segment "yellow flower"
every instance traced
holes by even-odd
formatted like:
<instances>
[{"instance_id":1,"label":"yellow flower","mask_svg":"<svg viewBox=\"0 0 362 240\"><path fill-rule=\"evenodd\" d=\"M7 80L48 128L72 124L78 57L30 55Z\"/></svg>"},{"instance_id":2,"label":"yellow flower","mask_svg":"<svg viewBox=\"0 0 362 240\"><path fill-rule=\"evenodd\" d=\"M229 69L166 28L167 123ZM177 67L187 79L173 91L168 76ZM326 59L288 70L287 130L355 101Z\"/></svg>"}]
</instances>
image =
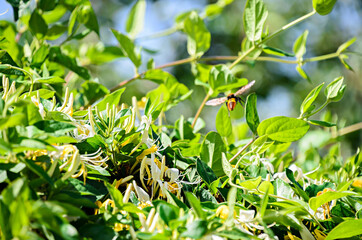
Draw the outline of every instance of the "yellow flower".
<instances>
[{"instance_id":1,"label":"yellow flower","mask_svg":"<svg viewBox=\"0 0 362 240\"><path fill-rule=\"evenodd\" d=\"M362 178L358 178L354 180L352 184L353 188L354 187L362 188Z\"/></svg>"},{"instance_id":2,"label":"yellow flower","mask_svg":"<svg viewBox=\"0 0 362 240\"><path fill-rule=\"evenodd\" d=\"M226 205L222 205L218 207L216 211L216 216L222 219L226 220L228 218L229 212L229 207Z\"/></svg>"},{"instance_id":3,"label":"yellow flower","mask_svg":"<svg viewBox=\"0 0 362 240\"><path fill-rule=\"evenodd\" d=\"M328 202L326 203L321 206L322 208L323 214L323 218L326 219L330 217L330 213L332 205L333 205L332 202ZM322 190L324 191L319 191L317 194L317 196L319 196L327 192L334 191L334 190L330 188L326 188L324 189ZM318 208L316 212L317 214L318 210Z\"/></svg>"}]
</instances>

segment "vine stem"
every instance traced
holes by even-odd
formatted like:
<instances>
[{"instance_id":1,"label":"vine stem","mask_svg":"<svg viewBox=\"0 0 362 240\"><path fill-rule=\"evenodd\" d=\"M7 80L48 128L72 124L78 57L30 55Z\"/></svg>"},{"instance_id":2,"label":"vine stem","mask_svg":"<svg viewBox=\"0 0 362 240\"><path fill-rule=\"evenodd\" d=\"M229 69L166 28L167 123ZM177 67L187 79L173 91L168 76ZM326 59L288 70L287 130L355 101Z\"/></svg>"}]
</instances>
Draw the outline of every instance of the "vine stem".
<instances>
[{"instance_id":1,"label":"vine stem","mask_svg":"<svg viewBox=\"0 0 362 240\"><path fill-rule=\"evenodd\" d=\"M280 33L299 23L304 20L314 15L316 12L314 9L313 11L291 22L281 28L269 36L260 41L259 43L254 45L249 49L245 52L238 58L229 66L229 69L231 69L234 67L241 61L249 54L262 44L270 40Z\"/></svg>"},{"instance_id":2,"label":"vine stem","mask_svg":"<svg viewBox=\"0 0 362 240\"><path fill-rule=\"evenodd\" d=\"M361 130L362 128L362 122L360 122L355 124L354 124L341 129L338 131L337 136L335 136L333 137L341 136L351 133L355 131Z\"/></svg>"},{"instance_id":3,"label":"vine stem","mask_svg":"<svg viewBox=\"0 0 362 240\"><path fill-rule=\"evenodd\" d=\"M331 102L328 100L322 105L322 106L313 112L303 117L303 118L307 118L313 115L314 115L319 112Z\"/></svg>"},{"instance_id":4,"label":"vine stem","mask_svg":"<svg viewBox=\"0 0 362 240\"><path fill-rule=\"evenodd\" d=\"M230 163L232 162L243 152L256 140L256 139L257 138L253 139L248 143L233 156L229 161Z\"/></svg>"},{"instance_id":5,"label":"vine stem","mask_svg":"<svg viewBox=\"0 0 362 240\"><path fill-rule=\"evenodd\" d=\"M13 66L9 64L6 64L9 69L12 69L20 71L24 73L30 78L31 82L30 90L29 91L29 96L32 93L34 82L33 78L30 72L27 71L21 68Z\"/></svg>"},{"instance_id":6,"label":"vine stem","mask_svg":"<svg viewBox=\"0 0 362 240\"><path fill-rule=\"evenodd\" d=\"M193 61L203 62L220 61L233 61L239 58L238 56L209 56L211 57L206 57L198 59L188 58L183 59L172 62L162 65L155 67L155 69L161 69L169 67L181 65L189 63ZM297 64L300 63L296 60L290 60L279 58L274 57L260 56L255 59L246 56L243 60L252 60L264 62L278 62L288 64ZM304 59L303 62L311 62L325 60L338 57L339 55L336 53L330 53L332 54L328 54L315 57L309 58ZM113 92L137 79L141 78L148 71L146 71L139 74L137 74L133 77L122 82L118 85L109 90L111 91L109 92Z\"/></svg>"},{"instance_id":7,"label":"vine stem","mask_svg":"<svg viewBox=\"0 0 362 240\"><path fill-rule=\"evenodd\" d=\"M206 103L211 95L211 91L209 91L206 95L197 112L192 123L191 128L193 129L195 125L197 120L201 113Z\"/></svg>"}]
</instances>

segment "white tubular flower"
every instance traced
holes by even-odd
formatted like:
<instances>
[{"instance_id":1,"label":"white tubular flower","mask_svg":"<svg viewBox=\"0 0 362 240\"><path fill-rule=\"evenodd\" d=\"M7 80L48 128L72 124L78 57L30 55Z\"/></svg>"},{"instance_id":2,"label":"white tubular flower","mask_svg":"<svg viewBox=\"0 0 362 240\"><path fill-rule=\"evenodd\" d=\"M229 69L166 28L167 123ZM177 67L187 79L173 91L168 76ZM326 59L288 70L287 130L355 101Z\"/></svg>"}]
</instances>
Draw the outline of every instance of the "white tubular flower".
<instances>
[{"instance_id":1,"label":"white tubular flower","mask_svg":"<svg viewBox=\"0 0 362 240\"><path fill-rule=\"evenodd\" d=\"M62 179L63 181L70 177L76 178L82 175L84 176L84 182L87 174L87 166L98 166L104 168L104 169L108 167L106 163L109 157L101 158L102 152L100 147L96 152L89 154L79 154L79 151L76 146L68 144L69 145L58 146L60 147L54 146L59 150L47 154L53 159L59 159L64 163L60 167L61 170L68 166L66 174L65 173ZM56 165L56 160L53 160L53 165L48 172L51 176L55 168L54 165Z\"/></svg>"},{"instance_id":2,"label":"white tubular flower","mask_svg":"<svg viewBox=\"0 0 362 240\"><path fill-rule=\"evenodd\" d=\"M315 169L309 172L304 174L301 168L298 167L294 164L292 164L289 168L293 173L297 172L297 176L295 178L296 181L303 180L303 181L305 180L309 183L306 185L310 185L313 181L314 180L306 176L318 170L319 166ZM274 174L273 177L275 179L279 178L283 180L287 183L290 183L290 180L287 178L286 173L284 170L283 172L279 172Z\"/></svg>"},{"instance_id":3,"label":"white tubular flower","mask_svg":"<svg viewBox=\"0 0 362 240\"><path fill-rule=\"evenodd\" d=\"M83 123L79 123L75 121L73 121L73 122L77 128L73 130L73 137L79 141L81 141L88 138L95 136L95 132L92 126L88 124Z\"/></svg>"},{"instance_id":4,"label":"white tubular flower","mask_svg":"<svg viewBox=\"0 0 362 240\"><path fill-rule=\"evenodd\" d=\"M39 108L39 112L42 118L44 119L44 118L46 114L43 104L40 102L39 91L37 97L33 96L31 97L31 101Z\"/></svg>"},{"instance_id":5,"label":"white tubular flower","mask_svg":"<svg viewBox=\"0 0 362 240\"><path fill-rule=\"evenodd\" d=\"M265 231L263 230L265 230L263 226L261 226L256 223L254 223L255 221L254 214L255 216L255 211L253 210L244 210L240 209L239 212L239 214L236 219L236 223L241 225L240 228L240 230L248 234L253 235L249 230L253 230L256 229ZM267 226L269 228L275 225L275 223L272 224Z\"/></svg>"},{"instance_id":6,"label":"white tubular flower","mask_svg":"<svg viewBox=\"0 0 362 240\"><path fill-rule=\"evenodd\" d=\"M260 158L260 156L258 155L254 155L250 157L250 161L251 161L253 165L259 165L259 163L262 163L265 168L272 174L274 173L274 167L272 163L271 163L269 159L265 158Z\"/></svg>"},{"instance_id":7,"label":"white tubular flower","mask_svg":"<svg viewBox=\"0 0 362 240\"><path fill-rule=\"evenodd\" d=\"M69 96L69 89L67 87L66 90L63 105L60 107L56 108L56 111L58 111L66 114L70 116L70 118L73 114L73 103L74 101L73 96L73 92L72 94L71 92Z\"/></svg>"},{"instance_id":8,"label":"white tubular flower","mask_svg":"<svg viewBox=\"0 0 362 240\"><path fill-rule=\"evenodd\" d=\"M146 116L142 116L142 120L140 124L140 126L145 125L141 133L141 141L135 147L131 152L130 154L134 153L142 144L143 143L145 143L149 148L153 141L149 138L149 134L148 134L150 127L152 123L152 119L151 115L149 118Z\"/></svg>"},{"instance_id":9,"label":"white tubular flower","mask_svg":"<svg viewBox=\"0 0 362 240\"><path fill-rule=\"evenodd\" d=\"M133 186L140 202L142 203L140 204L145 203L151 205L152 205L151 200L150 202L150 197L147 193L147 192L137 185L135 181L133 179Z\"/></svg>"}]
</instances>

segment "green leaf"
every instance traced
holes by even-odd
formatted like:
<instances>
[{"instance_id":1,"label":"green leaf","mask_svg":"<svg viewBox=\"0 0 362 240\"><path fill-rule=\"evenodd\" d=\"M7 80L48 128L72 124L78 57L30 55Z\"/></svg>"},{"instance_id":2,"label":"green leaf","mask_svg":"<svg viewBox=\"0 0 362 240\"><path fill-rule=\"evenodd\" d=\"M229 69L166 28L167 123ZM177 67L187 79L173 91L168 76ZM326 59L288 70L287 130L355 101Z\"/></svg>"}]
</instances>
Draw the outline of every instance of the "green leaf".
<instances>
[{"instance_id":1,"label":"green leaf","mask_svg":"<svg viewBox=\"0 0 362 240\"><path fill-rule=\"evenodd\" d=\"M231 178L231 175L233 168L227 158L225 154L226 153L222 153L222 165L224 173L230 178Z\"/></svg>"},{"instance_id":2,"label":"green leaf","mask_svg":"<svg viewBox=\"0 0 362 240\"><path fill-rule=\"evenodd\" d=\"M125 91L125 88L122 88L110 94L108 94L104 97L102 101L99 102L96 106L98 107L99 111L102 111L106 109L107 103L108 103L111 108L114 105L118 106L119 103L123 92Z\"/></svg>"},{"instance_id":3,"label":"green leaf","mask_svg":"<svg viewBox=\"0 0 362 240\"><path fill-rule=\"evenodd\" d=\"M247 0L245 8L243 18L243 22L246 35L251 42L254 42L260 40L261 38L265 22L267 18L268 14L268 12L262 0Z\"/></svg>"},{"instance_id":4,"label":"green leaf","mask_svg":"<svg viewBox=\"0 0 362 240\"><path fill-rule=\"evenodd\" d=\"M325 94L328 100L331 101L337 101L341 99L343 95L345 89L345 85L343 85L344 76L343 78L342 76L337 78L329 84L328 85L325 90Z\"/></svg>"},{"instance_id":5,"label":"green leaf","mask_svg":"<svg viewBox=\"0 0 362 240\"><path fill-rule=\"evenodd\" d=\"M284 142L290 142L298 140L306 134L309 129L309 125L305 121L298 119L281 116L275 117L267 119L261 122L257 129L257 131L260 136L264 135L268 135L269 138L275 141Z\"/></svg>"},{"instance_id":6,"label":"green leaf","mask_svg":"<svg viewBox=\"0 0 362 240\"><path fill-rule=\"evenodd\" d=\"M274 193L275 195L289 199L293 199L294 192L290 185L286 183L286 182L281 179L277 178L274 182Z\"/></svg>"},{"instance_id":7,"label":"green leaf","mask_svg":"<svg viewBox=\"0 0 362 240\"><path fill-rule=\"evenodd\" d=\"M246 180L239 183L240 186L249 190L253 190L257 189L257 188L261 182L262 179L260 175L259 177L252 179Z\"/></svg>"},{"instance_id":8,"label":"green leaf","mask_svg":"<svg viewBox=\"0 0 362 240\"><path fill-rule=\"evenodd\" d=\"M26 120L26 115L23 113L19 113L15 114L12 114L14 115L4 117L0 117L0 130L1 130L13 127L20 125L24 125L24 124Z\"/></svg>"},{"instance_id":9,"label":"green leaf","mask_svg":"<svg viewBox=\"0 0 362 240\"><path fill-rule=\"evenodd\" d=\"M204 220L194 220L189 224L187 225L187 229L181 235L181 237L188 237L194 239L200 239L207 233L208 227L207 229L208 223L208 222Z\"/></svg>"},{"instance_id":10,"label":"green leaf","mask_svg":"<svg viewBox=\"0 0 362 240\"><path fill-rule=\"evenodd\" d=\"M196 165L197 171L202 179L207 183L210 184L214 181L218 179L217 178L212 169L204 162L199 159L197 159Z\"/></svg>"},{"instance_id":11,"label":"green leaf","mask_svg":"<svg viewBox=\"0 0 362 240\"><path fill-rule=\"evenodd\" d=\"M27 92L26 95L27 96L31 98L33 96L37 96L39 92L39 94L40 98L47 99L52 98L54 96L55 92L56 91L52 91L47 89L41 89L34 91L33 91L29 96ZM25 95L23 94L21 97L22 97Z\"/></svg>"},{"instance_id":12,"label":"green leaf","mask_svg":"<svg viewBox=\"0 0 362 240\"><path fill-rule=\"evenodd\" d=\"M322 15L326 15L330 13L332 11L335 4L337 0L313 0L313 7L317 12L318 14Z\"/></svg>"},{"instance_id":13,"label":"green leaf","mask_svg":"<svg viewBox=\"0 0 362 240\"><path fill-rule=\"evenodd\" d=\"M42 45L34 54L32 58L31 66L40 68L43 63L46 59L49 53L49 47L45 45Z\"/></svg>"},{"instance_id":14,"label":"green leaf","mask_svg":"<svg viewBox=\"0 0 362 240\"><path fill-rule=\"evenodd\" d=\"M352 220L347 220L343 222L338 225L333 229L330 232L325 239L326 240L341 239L348 238L362 234L362 227L361 229L362 223L362 219L354 219Z\"/></svg>"},{"instance_id":15,"label":"green leaf","mask_svg":"<svg viewBox=\"0 0 362 240\"><path fill-rule=\"evenodd\" d=\"M9 54L8 52L4 50L0 50L0 73L2 73L8 75L15 75L24 76L24 74L22 71L15 69L11 69L11 67L9 66L19 67Z\"/></svg>"},{"instance_id":16,"label":"green leaf","mask_svg":"<svg viewBox=\"0 0 362 240\"><path fill-rule=\"evenodd\" d=\"M120 210L122 209L124 204L123 203L123 196L121 192L112 185L110 183L106 182L105 183L105 184L113 201L114 201L116 207Z\"/></svg>"},{"instance_id":17,"label":"green leaf","mask_svg":"<svg viewBox=\"0 0 362 240\"><path fill-rule=\"evenodd\" d=\"M193 193L189 192L185 192L185 195L189 203L195 212L198 218L203 219L205 219L205 212L202 208L200 202Z\"/></svg>"},{"instance_id":18,"label":"green leaf","mask_svg":"<svg viewBox=\"0 0 362 240\"><path fill-rule=\"evenodd\" d=\"M211 68L209 76L209 83L214 95L218 94L219 92L223 92L231 90L235 88L240 88L240 87L245 85L249 82L245 78L239 79L235 78L234 76L228 67L224 65L216 65Z\"/></svg>"},{"instance_id":19,"label":"green leaf","mask_svg":"<svg viewBox=\"0 0 362 240\"><path fill-rule=\"evenodd\" d=\"M50 77L38 78L34 79L35 82L39 83L52 84L63 83L67 82L63 79L57 76L54 76Z\"/></svg>"},{"instance_id":20,"label":"green leaf","mask_svg":"<svg viewBox=\"0 0 362 240\"><path fill-rule=\"evenodd\" d=\"M223 137L227 137L232 134L232 125L231 120L229 116L229 112L224 104L219 110L217 114L215 123L217 132Z\"/></svg>"},{"instance_id":21,"label":"green leaf","mask_svg":"<svg viewBox=\"0 0 362 240\"><path fill-rule=\"evenodd\" d=\"M260 122L257 110L257 97L255 93L252 93L247 97L246 102L245 111L245 115L246 121L249 127L254 134L257 134L257 128Z\"/></svg>"},{"instance_id":22,"label":"green leaf","mask_svg":"<svg viewBox=\"0 0 362 240\"><path fill-rule=\"evenodd\" d=\"M32 14L31 15L29 22L29 27L33 34L39 39L43 38L46 34L48 29L48 25L47 24L40 14L39 14L37 10L34 10Z\"/></svg>"},{"instance_id":23,"label":"green leaf","mask_svg":"<svg viewBox=\"0 0 362 240\"><path fill-rule=\"evenodd\" d=\"M348 196L354 195L357 193L351 192L342 192L328 191L316 197L313 197L309 199L309 204L312 210L315 211L321 206L333 200Z\"/></svg>"},{"instance_id":24,"label":"green leaf","mask_svg":"<svg viewBox=\"0 0 362 240\"><path fill-rule=\"evenodd\" d=\"M157 211L159 214L161 219L168 225L170 221L174 220L178 218L176 211L175 206L172 205L164 202L163 202L157 205Z\"/></svg>"},{"instance_id":25,"label":"green leaf","mask_svg":"<svg viewBox=\"0 0 362 240\"><path fill-rule=\"evenodd\" d=\"M201 146L201 151L200 156L201 160L205 162L214 172L218 177L222 176L226 173L223 172L222 163L222 152L226 152L226 148L224 143L221 137L218 133L214 132L209 132L206 136Z\"/></svg>"},{"instance_id":26,"label":"green leaf","mask_svg":"<svg viewBox=\"0 0 362 240\"><path fill-rule=\"evenodd\" d=\"M58 1L56 0L40 0L38 3L37 7L45 11L49 11L53 10L56 6Z\"/></svg>"},{"instance_id":27,"label":"green leaf","mask_svg":"<svg viewBox=\"0 0 362 240\"><path fill-rule=\"evenodd\" d=\"M255 47L255 49L251 51L248 55L252 60L254 60L260 56L263 51L263 49L261 47L255 46L254 42L250 41L247 37L245 37L242 42L241 45L241 49L242 53L243 53L247 52L250 48ZM249 61L249 63L254 64L254 61Z\"/></svg>"},{"instance_id":28,"label":"green leaf","mask_svg":"<svg viewBox=\"0 0 362 240\"><path fill-rule=\"evenodd\" d=\"M136 54L136 49L134 43L125 35L119 32L114 29L112 29L112 32L118 41L122 50L124 54L124 55L128 57L136 67L139 67L141 64L141 57L137 52Z\"/></svg>"},{"instance_id":29,"label":"green leaf","mask_svg":"<svg viewBox=\"0 0 362 240\"><path fill-rule=\"evenodd\" d=\"M332 127L337 125L334 123L332 123L324 121L312 120L308 120L308 122L314 125L316 125L324 127Z\"/></svg>"},{"instance_id":30,"label":"green leaf","mask_svg":"<svg viewBox=\"0 0 362 240\"><path fill-rule=\"evenodd\" d=\"M90 78L90 75L87 69L78 65L75 59L67 55L63 54L60 48L61 47L52 47L49 52L49 60L60 64L69 69L77 74L81 77L87 80L88 79Z\"/></svg>"},{"instance_id":31,"label":"green leaf","mask_svg":"<svg viewBox=\"0 0 362 240\"><path fill-rule=\"evenodd\" d=\"M186 212L188 209L188 208L184 202L179 199L173 194L171 192L167 191L166 193L168 198L168 201L170 201L170 203L175 205L176 206L185 210Z\"/></svg>"},{"instance_id":32,"label":"green leaf","mask_svg":"<svg viewBox=\"0 0 362 240\"><path fill-rule=\"evenodd\" d=\"M285 171L286 171L286 175L289 180L293 183L295 192L300 196L306 201L308 201L310 199L306 192L304 191L302 186L295 180L293 171L287 168Z\"/></svg>"},{"instance_id":33,"label":"green leaf","mask_svg":"<svg viewBox=\"0 0 362 240\"><path fill-rule=\"evenodd\" d=\"M272 183L268 181L264 181L259 185L258 189L259 191L265 193L270 194L274 194L274 187Z\"/></svg>"},{"instance_id":34,"label":"green leaf","mask_svg":"<svg viewBox=\"0 0 362 240\"><path fill-rule=\"evenodd\" d=\"M138 0L133 6L129 14L126 24L126 30L130 35L131 37L135 37L138 33L142 31L144 24L144 19L146 8L146 1L144 0Z\"/></svg>"},{"instance_id":35,"label":"green leaf","mask_svg":"<svg viewBox=\"0 0 362 240\"><path fill-rule=\"evenodd\" d=\"M306 51L306 42L308 34L309 33L307 29L303 34L298 37L295 42L293 47L293 51L297 59L298 59L302 58Z\"/></svg>"},{"instance_id":36,"label":"green leaf","mask_svg":"<svg viewBox=\"0 0 362 240\"><path fill-rule=\"evenodd\" d=\"M82 86L81 93L85 95L90 104L94 103L97 100L103 97L107 94L109 94L109 90L106 87L99 83L92 81L86 81L80 86Z\"/></svg>"},{"instance_id":37,"label":"green leaf","mask_svg":"<svg viewBox=\"0 0 362 240\"><path fill-rule=\"evenodd\" d=\"M315 100L318 96L320 91L324 85L324 83L322 83L315 88L307 95L302 104L300 108L301 116L306 113L309 113L311 111L311 107Z\"/></svg>"},{"instance_id":38,"label":"green leaf","mask_svg":"<svg viewBox=\"0 0 362 240\"><path fill-rule=\"evenodd\" d=\"M311 79L310 78L307 74L302 68L301 65L297 65L296 68L297 71L301 77L307 80L311 83Z\"/></svg>"},{"instance_id":39,"label":"green leaf","mask_svg":"<svg viewBox=\"0 0 362 240\"><path fill-rule=\"evenodd\" d=\"M351 71L354 71L352 67L347 63L345 59L346 59L350 58L346 55L344 54L341 54L339 57L339 58L341 62L344 66L345 68Z\"/></svg>"},{"instance_id":40,"label":"green leaf","mask_svg":"<svg viewBox=\"0 0 362 240\"><path fill-rule=\"evenodd\" d=\"M203 21L198 15L197 13L193 11L189 14L188 18L185 19L184 24L184 31L187 35L188 36L187 47L188 53L193 57L200 57L210 48L211 36L210 32L207 29Z\"/></svg>"},{"instance_id":41,"label":"green leaf","mask_svg":"<svg viewBox=\"0 0 362 240\"><path fill-rule=\"evenodd\" d=\"M49 176L43 169L43 168L38 165L32 160L24 160L24 162L28 168L40 177L44 179L45 181L51 185L53 185L53 181Z\"/></svg>"},{"instance_id":42,"label":"green leaf","mask_svg":"<svg viewBox=\"0 0 362 240\"><path fill-rule=\"evenodd\" d=\"M294 57L295 55L291 53L286 52L280 49L275 48L267 46L263 46L263 52L264 52L271 55L281 56L290 57Z\"/></svg>"},{"instance_id":43,"label":"green leaf","mask_svg":"<svg viewBox=\"0 0 362 240\"><path fill-rule=\"evenodd\" d=\"M351 39L339 46L338 50L337 51L338 54L341 54L343 52L356 41L356 37L355 37Z\"/></svg>"},{"instance_id":44,"label":"green leaf","mask_svg":"<svg viewBox=\"0 0 362 240\"><path fill-rule=\"evenodd\" d=\"M78 16L77 20L82 23L89 29L93 31L99 35L99 27L96 15L95 14L90 1L87 1L83 2L81 7L80 7Z\"/></svg>"},{"instance_id":45,"label":"green leaf","mask_svg":"<svg viewBox=\"0 0 362 240\"><path fill-rule=\"evenodd\" d=\"M267 142L268 136L269 135L263 135L255 140L252 145L251 148L253 152L260 154L264 153L266 150L274 144L274 142Z\"/></svg>"}]
</instances>

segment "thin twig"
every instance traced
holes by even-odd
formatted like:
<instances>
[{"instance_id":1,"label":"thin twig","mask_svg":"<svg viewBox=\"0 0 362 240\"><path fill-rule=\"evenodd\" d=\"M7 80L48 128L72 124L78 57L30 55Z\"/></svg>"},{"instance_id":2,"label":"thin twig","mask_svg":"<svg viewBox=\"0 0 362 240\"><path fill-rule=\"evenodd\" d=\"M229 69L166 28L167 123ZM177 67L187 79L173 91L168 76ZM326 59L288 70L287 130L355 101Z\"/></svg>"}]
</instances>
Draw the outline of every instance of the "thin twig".
<instances>
[{"instance_id":1,"label":"thin twig","mask_svg":"<svg viewBox=\"0 0 362 240\"><path fill-rule=\"evenodd\" d=\"M229 161L230 163L235 160L238 156L250 146L256 139L253 139L247 144L232 157Z\"/></svg>"}]
</instances>

